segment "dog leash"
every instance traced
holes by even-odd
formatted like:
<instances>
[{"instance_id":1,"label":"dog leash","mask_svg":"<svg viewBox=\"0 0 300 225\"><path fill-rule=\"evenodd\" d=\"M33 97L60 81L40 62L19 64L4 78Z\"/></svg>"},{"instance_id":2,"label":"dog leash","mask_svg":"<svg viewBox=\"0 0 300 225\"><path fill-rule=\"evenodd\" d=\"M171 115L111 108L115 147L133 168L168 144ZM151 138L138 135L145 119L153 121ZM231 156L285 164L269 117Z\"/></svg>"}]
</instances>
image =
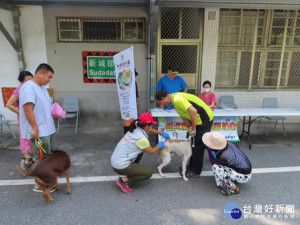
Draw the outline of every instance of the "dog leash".
<instances>
[{"instance_id":1,"label":"dog leash","mask_svg":"<svg viewBox=\"0 0 300 225\"><path fill-rule=\"evenodd\" d=\"M192 147L195 147L195 137L191 137L192 145ZM188 139L190 135L189 134L188 132L186 135L186 139Z\"/></svg>"},{"instance_id":2,"label":"dog leash","mask_svg":"<svg viewBox=\"0 0 300 225\"><path fill-rule=\"evenodd\" d=\"M43 149L42 145L42 142L40 138L38 137L35 138L35 143L38 148L39 152L39 156L40 160L43 160L43 151L46 155L46 151Z\"/></svg>"}]
</instances>

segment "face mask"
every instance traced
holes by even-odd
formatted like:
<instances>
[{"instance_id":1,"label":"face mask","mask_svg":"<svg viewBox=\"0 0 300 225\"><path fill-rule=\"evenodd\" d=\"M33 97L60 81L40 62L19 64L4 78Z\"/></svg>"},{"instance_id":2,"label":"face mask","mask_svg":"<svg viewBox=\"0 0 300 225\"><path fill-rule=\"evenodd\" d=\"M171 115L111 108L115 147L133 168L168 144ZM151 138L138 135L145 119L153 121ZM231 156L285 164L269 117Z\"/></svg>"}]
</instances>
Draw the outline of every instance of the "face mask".
<instances>
[{"instance_id":1,"label":"face mask","mask_svg":"<svg viewBox=\"0 0 300 225\"><path fill-rule=\"evenodd\" d=\"M210 88L203 88L204 92L206 92L206 93L210 91Z\"/></svg>"}]
</instances>

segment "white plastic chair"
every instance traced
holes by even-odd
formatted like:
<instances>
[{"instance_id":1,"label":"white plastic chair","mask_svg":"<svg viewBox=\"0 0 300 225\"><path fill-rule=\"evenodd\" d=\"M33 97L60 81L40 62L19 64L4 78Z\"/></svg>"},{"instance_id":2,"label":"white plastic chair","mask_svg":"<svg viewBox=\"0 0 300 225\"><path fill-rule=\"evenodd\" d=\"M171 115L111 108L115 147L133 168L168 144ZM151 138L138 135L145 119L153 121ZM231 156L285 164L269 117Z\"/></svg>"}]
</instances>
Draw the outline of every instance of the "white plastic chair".
<instances>
[{"instance_id":1,"label":"white plastic chair","mask_svg":"<svg viewBox=\"0 0 300 225\"><path fill-rule=\"evenodd\" d=\"M79 108L78 97L64 97L63 103L63 107L62 107L65 112L66 110L65 120L68 119L74 119L76 120L75 125L65 125L64 123L64 126L75 126L75 134L77 133L78 121L80 118L80 113ZM60 124L61 119L58 119L58 122L57 133L59 132Z\"/></svg>"},{"instance_id":2,"label":"white plastic chair","mask_svg":"<svg viewBox=\"0 0 300 225\"><path fill-rule=\"evenodd\" d=\"M263 117L264 119L266 134L267 137L268 135L268 133L266 123L266 119L269 120L274 120L276 121L274 127L275 130L277 123L278 120L282 120L283 133L285 137L286 135L286 133L284 124L284 120L286 120L286 117L282 116L265 116ZM277 98L263 98L263 103L262 108L279 108L278 105Z\"/></svg>"},{"instance_id":3,"label":"white plastic chair","mask_svg":"<svg viewBox=\"0 0 300 225\"><path fill-rule=\"evenodd\" d=\"M11 121L6 119L3 114L0 113L0 135L4 135L6 133L3 133L3 125L7 125L7 128L8 126L10 132L15 140L16 138L16 137L14 133L9 124L11 123Z\"/></svg>"}]
</instances>

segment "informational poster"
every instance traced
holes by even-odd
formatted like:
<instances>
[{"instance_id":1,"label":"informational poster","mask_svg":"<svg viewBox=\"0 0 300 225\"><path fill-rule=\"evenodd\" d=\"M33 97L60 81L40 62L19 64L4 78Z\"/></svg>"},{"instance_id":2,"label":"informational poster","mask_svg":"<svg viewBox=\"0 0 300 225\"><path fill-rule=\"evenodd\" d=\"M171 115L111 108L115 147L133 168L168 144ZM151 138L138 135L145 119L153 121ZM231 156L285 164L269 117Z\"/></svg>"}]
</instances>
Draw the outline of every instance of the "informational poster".
<instances>
[{"instance_id":1,"label":"informational poster","mask_svg":"<svg viewBox=\"0 0 300 225\"><path fill-rule=\"evenodd\" d=\"M188 140L186 137L188 128L187 127L183 122L183 120L179 117L159 117L158 120L158 130L161 131L168 133L171 139L184 140ZM159 141L163 140L162 139L161 135L159 135Z\"/></svg>"},{"instance_id":2,"label":"informational poster","mask_svg":"<svg viewBox=\"0 0 300 225\"><path fill-rule=\"evenodd\" d=\"M214 117L214 122L212 127L212 131L217 131L223 133L223 134L228 141L233 142L238 142L240 141L238 136L237 127L237 122L236 117Z\"/></svg>"},{"instance_id":3,"label":"informational poster","mask_svg":"<svg viewBox=\"0 0 300 225\"><path fill-rule=\"evenodd\" d=\"M2 89L2 94L4 106L6 106L8 100L11 96L13 92L16 88L17 87L4 87L0 88Z\"/></svg>"},{"instance_id":4,"label":"informational poster","mask_svg":"<svg viewBox=\"0 0 300 225\"><path fill-rule=\"evenodd\" d=\"M116 83L115 65L114 64L113 60L113 56L119 52L113 52L91 51L82 51L83 76L84 83Z\"/></svg>"},{"instance_id":5,"label":"informational poster","mask_svg":"<svg viewBox=\"0 0 300 225\"><path fill-rule=\"evenodd\" d=\"M134 61L133 46L113 56L115 66L116 80L117 87L120 106L121 115L123 126L130 126L130 123L135 119L137 119L136 93L135 84L135 80Z\"/></svg>"},{"instance_id":6,"label":"informational poster","mask_svg":"<svg viewBox=\"0 0 300 225\"><path fill-rule=\"evenodd\" d=\"M186 140L187 140L186 136L188 128L186 126L183 122L181 118L177 117L158 117L158 130L163 131L168 133L171 139ZM211 129L212 132L217 131L222 133L228 141L233 142L240 142L237 131L237 126L236 117L214 117L214 121L213 125ZM161 140L160 134L159 136L159 140Z\"/></svg>"}]
</instances>

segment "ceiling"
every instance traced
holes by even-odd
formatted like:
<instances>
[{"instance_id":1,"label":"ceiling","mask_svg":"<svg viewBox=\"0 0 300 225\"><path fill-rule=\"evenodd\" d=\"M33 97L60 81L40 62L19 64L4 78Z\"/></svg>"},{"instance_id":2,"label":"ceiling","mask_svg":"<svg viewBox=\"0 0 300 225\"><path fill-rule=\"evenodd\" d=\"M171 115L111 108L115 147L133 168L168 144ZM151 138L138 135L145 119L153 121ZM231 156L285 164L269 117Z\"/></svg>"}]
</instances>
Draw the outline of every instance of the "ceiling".
<instances>
[{"instance_id":1,"label":"ceiling","mask_svg":"<svg viewBox=\"0 0 300 225\"><path fill-rule=\"evenodd\" d=\"M15 5L35 5L50 6L48 5L61 6L65 5L74 6L107 6L130 7L143 7L150 8L150 3L160 7L190 7L205 8L209 7L222 8L252 8L275 9L300 9L300 1L298 0L237 0L2 0L0 3L0 8L3 8Z\"/></svg>"},{"instance_id":2,"label":"ceiling","mask_svg":"<svg viewBox=\"0 0 300 225\"><path fill-rule=\"evenodd\" d=\"M4 4L13 5L44 5L42 6L51 5L55 5L60 6L58 5L83 6L118 6L139 7L149 7L150 0L3 0L5 1L1 1L4 6Z\"/></svg>"}]
</instances>

